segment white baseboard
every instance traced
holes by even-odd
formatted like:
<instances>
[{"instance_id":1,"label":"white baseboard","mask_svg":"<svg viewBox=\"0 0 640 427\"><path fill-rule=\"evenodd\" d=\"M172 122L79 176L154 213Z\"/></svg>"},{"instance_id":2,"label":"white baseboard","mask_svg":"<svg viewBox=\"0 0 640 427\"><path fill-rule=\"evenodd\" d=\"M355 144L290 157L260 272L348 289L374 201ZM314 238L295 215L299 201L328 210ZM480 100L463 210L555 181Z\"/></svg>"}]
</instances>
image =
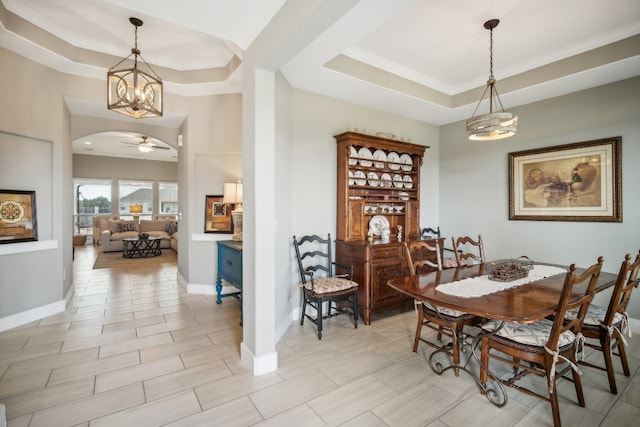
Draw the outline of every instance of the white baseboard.
<instances>
[{"instance_id":1,"label":"white baseboard","mask_svg":"<svg viewBox=\"0 0 640 427\"><path fill-rule=\"evenodd\" d=\"M29 323L36 320L62 312L66 309L65 300L61 300L56 302L5 317L0 318L0 332Z\"/></svg>"},{"instance_id":2,"label":"white baseboard","mask_svg":"<svg viewBox=\"0 0 640 427\"><path fill-rule=\"evenodd\" d=\"M278 353L274 352L257 358L246 345L242 341L241 346L241 359L246 367L251 371L254 376L257 376L273 372L278 369Z\"/></svg>"}]
</instances>

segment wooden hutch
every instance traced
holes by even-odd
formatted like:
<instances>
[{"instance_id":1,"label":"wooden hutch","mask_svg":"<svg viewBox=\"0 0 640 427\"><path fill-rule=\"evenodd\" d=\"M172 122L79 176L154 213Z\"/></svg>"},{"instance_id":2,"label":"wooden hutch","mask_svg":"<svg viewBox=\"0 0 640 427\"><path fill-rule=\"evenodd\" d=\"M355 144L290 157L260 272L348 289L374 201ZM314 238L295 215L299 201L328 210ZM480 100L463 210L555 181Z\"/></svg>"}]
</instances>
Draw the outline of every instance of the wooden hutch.
<instances>
[{"instance_id":1,"label":"wooden hutch","mask_svg":"<svg viewBox=\"0 0 640 427\"><path fill-rule=\"evenodd\" d=\"M354 281L359 282L358 303L365 324L370 324L372 313L399 308L406 302L407 298L391 289L387 284L389 279L409 274L403 251L403 240L420 240L420 171L425 150L429 147L394 140L383 137L347 132L335 136L337 143L337 211L336 263L354 265ZM383 240L379 227L381 223L385 226L388 221L390 236L388 240ZM402 227L402 239L398 239L398 226Z\"/></svg>"}]
</instances>

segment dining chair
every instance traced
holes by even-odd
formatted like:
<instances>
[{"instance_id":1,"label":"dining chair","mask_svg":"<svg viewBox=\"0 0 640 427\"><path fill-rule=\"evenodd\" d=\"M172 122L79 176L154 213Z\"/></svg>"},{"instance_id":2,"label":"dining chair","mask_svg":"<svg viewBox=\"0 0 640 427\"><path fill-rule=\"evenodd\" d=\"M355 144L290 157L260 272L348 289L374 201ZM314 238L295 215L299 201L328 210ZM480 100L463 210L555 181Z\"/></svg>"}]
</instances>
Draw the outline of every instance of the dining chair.
<instances>
[{"instance_id":1,"label":"dining chair","mask_svg":"<svg viewBox=\"0 0 640 427\"><path fill-rule=\"evenodd\" d=\"M458 237L459 238L452 237L453 249L457 265L473 264L485 262L483 243L481 235L478 235L477 241L468 236Z\"/></svg>"},{"instance_id":2,"label":"dining chair","mask_svg":"<svg viewBox=\"0 0 640 427\"><path fill-rule=\"evenodd\" d=\"M564 283L555 312L554 321L547 318L528 324L521 324L491 320L482 326L480 381L486 384L490 358L513 366L513 377L508 379L494 378L503 384L551 403L554 426L559 427L561 424L556 384L556 379L564 376L571 369L573 378L563 377L574 382L579 406L584 407L585 401L575 354L582 350L583 338L580 331L589 306L594 296L596 283L602 267L603 257L599 257L596 264L592 265L581 274L576 274L576 266L572 264L565 276ZM548 394L542 394L515 383L529 373L547 378ZM576 318L568 322L564 322L566 310L578 310ZM556 370L560 365L564 365L561 370ZM495 349L500 353L491 353Z\"/></svg>"},{"instance_id":3,"label":"dining chair","mask_svg":"<svg viewBox=\"0 0 640 427\"><path fill-rule=\"evenodd\" d=\"M417 303L418 319L412 352L417 352L419 342L422 341L436 349L444 349L443 345L437 344L421 336L423 325L438 332L437 340L441 341L443 333L451 338L451 349L449 353L453 359L455 376L459 375L460 353L460 341L464 339L463 330L464 326L476 326L481 319L476 316L443 307L430 307L423 303ZM406 261L411 275L413 275L442 270L441 253L438 242L432 245L424 241L405 242Z\"/></svg>"},{"instance_id":4,"label":"dining chair","mask_svg":"<svg viewBox=\"0 0 640 427\"><path fill-rule=\"evenodd\" d=\"M613 362L613 355L619 356L625 376L630 377L630 372L625 349L627 344L624 335L631 336L628 321L628 316L626 311L632 292L639 285L638 273L640 269L640 250L633 263L631 263L631 255L627 254L622 263L609 303L607 307L591 304L588 309L581 332L589 341L585 341L585 345L603 353L605 366L598 365L582 360L579 364L602 370L607 372L608 379L611 393L617 394L617 390ZM578 313L575 309L567 312L564 318L568 321L575 319ZM619 353L613 353L617 347ZM592 340L598 340L597 344Z\"/></svg>"},{"instance_id":5,"label":"dining chair","mask_svg":"<svg viewBox=\"0 0 640 427\"><path fill-rule=\"evenodd\" d=\"M329 233L326 239L316 235L309 235L298 238L294 235L293 240L301 281L300 286L302 290L302 305L300 325L304 324L305 317L314 322L317 328L318 340L322 339L323 320L337 315L349 313L346 305L350 303L355 329L358 325L358 312L357 299L358 283L353 281L353 266L340 265L332 261L332 241ZM306 313L309 307L315 311L315 316ZM324 308L324 302L328 302L328 309L325 315ZM334 274L334 267L342 272L341 274ZM346 302L339 306L337 302Z\"/></svg>"}]
</instances>

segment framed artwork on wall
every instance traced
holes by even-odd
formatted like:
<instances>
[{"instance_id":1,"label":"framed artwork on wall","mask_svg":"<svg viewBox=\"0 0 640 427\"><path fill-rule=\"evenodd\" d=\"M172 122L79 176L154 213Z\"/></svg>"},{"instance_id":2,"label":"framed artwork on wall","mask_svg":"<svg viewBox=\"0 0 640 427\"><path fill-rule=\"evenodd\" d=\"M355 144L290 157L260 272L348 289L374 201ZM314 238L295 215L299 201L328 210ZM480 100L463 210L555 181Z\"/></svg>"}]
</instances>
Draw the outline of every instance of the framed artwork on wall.
<instances>
[{"instance_id":1,"label":"framed artwork on wall","mask_svg":"<svg viewBox=\"0 0 640 427\"><path fill-rule=\"evenodd\" d=\"M0 244L23 242L32 241L37 241L36 201L35 196L35 191L5 190L0 190Z\"/></svg>"},{"instance_id":2,"label":"framed artwork on wall","mask_svg":"<svg viewBox=\"0 0 640 427\"><path fill-rule=\"evenodd\" d=\"M621 136L609 138L509 153L509 220L564 221L613 222L622 222Z\"/></svg>"},{"instance_id":3,"label":"framed artwork on wall","mask_svg":"<svg viewBox=\"0 0 640 427\"><path fill-rule=\"evenodd\" d=\"M205 212L205 233L220 233L233 234L233 223L231 215L231 211L233 210L233 204L225 203L223 201L223 195L206 195Z\"/></svg>"}]
</instances>

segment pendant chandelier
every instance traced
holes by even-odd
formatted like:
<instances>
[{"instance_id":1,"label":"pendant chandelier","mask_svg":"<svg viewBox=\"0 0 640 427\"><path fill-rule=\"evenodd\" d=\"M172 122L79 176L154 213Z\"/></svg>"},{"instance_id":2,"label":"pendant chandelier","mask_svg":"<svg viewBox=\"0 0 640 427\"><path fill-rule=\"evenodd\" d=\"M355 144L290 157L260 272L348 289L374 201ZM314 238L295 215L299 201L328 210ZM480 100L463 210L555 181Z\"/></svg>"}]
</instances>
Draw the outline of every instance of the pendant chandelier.
<instances>
[{"instance_id":1,"label":"pendant chandelier","mask_svg":"<svg viewBox=\"0 0 640 427\"><path fill-rule=\"evenodd\" d=\"M142 57L137 45L138 27L143 26L143 21L134 17L128 19L135 28L135 44L130 55L108 70L108 109L135 118L159 117L163 115L163 84L161 79ZM132 57L133 55L133 68L124 68L117 70L116 68ZM138 68L139 63L150 71L146 72ZM140 55L140 62L137 60Z\"/></svg>"},{"instance_id":2,"label":"pendant chandelier","mask_svg":"<svg viewBox=\"0 0 640 427\"><path fill-rule=\"evenodd\" d=\"M493 74L493 30L499 23L499 19L493 19L484 23L484 28L490 30L490 73L487 85L470 119L466 121L466 131L470 140L496 140L510 137L516 134L518 118L510 113L505 112L499 97L495 85L496 81ZM489 92L489 113L476 116L476 113L487 92ZM496 111L494 113L494 107L496 107Z\"/></svg>"}]
</instances>

